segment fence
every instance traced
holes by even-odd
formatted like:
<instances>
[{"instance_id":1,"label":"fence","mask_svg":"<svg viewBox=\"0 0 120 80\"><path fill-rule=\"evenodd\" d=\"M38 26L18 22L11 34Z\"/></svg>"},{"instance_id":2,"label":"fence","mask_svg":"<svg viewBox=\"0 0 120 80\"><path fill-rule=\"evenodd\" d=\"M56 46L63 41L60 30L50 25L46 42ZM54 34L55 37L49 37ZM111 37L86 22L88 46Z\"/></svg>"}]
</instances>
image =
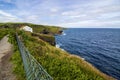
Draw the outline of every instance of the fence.
<instances>
[{"instance_id":1,"label":"fence","mask_svg":"<svg viewBox=\"0 0 120 80\"><path fill-rule=\"evenodd\" d=\"M26 76L26 79L29 80L53 80L53 79L43 68L37 61L29 52L25 47L21 40L19 38L17 34L16 33L16 37L19 49L22 59L23 63Z\"/></svg>"}]
</instances>

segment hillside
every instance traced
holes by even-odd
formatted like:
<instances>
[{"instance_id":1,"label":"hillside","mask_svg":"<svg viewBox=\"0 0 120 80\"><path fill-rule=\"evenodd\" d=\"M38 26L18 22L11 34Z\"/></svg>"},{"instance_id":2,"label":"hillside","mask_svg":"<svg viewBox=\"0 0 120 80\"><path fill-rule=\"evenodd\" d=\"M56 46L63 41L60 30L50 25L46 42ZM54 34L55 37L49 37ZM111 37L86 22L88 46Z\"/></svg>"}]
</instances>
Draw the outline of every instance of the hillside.
<instances>
[{"instance_id":1,"label":"hillside","mask_svg":"<svg viewBox=\"0 0 120 80\"><path fill-rule=\"evenodd\" d=\"M113 78L106 75L101 72L94 67L90 64L87 62L83 60L79 57L74 55L70 55L69 53L58 48L50 44L51 42L45 40L51 39L49 40L54 41L54 37L53 34L58 34L61 29L62 28L52 26L50 27L51 26L36 25L36 26L32 24L32 25L28 23L19 23L19 26L18 23L8 23L10 24L6 26L8 27L2 27L6 25L5 23L3 24L1 23L0 25L2 25L1 28L1 30L5 29L5 31L0 32L2 35L4 32L4 36L5 34L9 34L9 40L13 45L14 43L14 53L11 59L14 65L13 71L16 75L18 79L19 80L25 80L25 76L23 67L22 62L17 45L15 38L15 32L17 31L20 37L21 35L22 39L23 42L30 52L35 58L43 67L54 79L55 80L114 80ZM26 25L26 24L33 28L34 32L34 33L27 32L23 31L19 31L20 26L21 24L24 25L22 24ZM51 34L44 34L41 32L45 29L47 29L47 31Z\"/></svg>"},{"instance_id":2,"label":"hillside","mask_svg":"<svg viewBox=\"0 0 120 80\"><path fill-rule=\"evenodd\" d=\"M57 33L58 34L60 30L64 29L58 26L52 26L44 25L40 25L29 23L12 23L8 22L10 23L0 23L0 28L11 28L16 30L17 29L18 29L23 26L29 26L34 29L32 30L37 33L42 33L43 31L44 30L45 30L54 35L55 34Z\"/></svg>"}]
</instances>

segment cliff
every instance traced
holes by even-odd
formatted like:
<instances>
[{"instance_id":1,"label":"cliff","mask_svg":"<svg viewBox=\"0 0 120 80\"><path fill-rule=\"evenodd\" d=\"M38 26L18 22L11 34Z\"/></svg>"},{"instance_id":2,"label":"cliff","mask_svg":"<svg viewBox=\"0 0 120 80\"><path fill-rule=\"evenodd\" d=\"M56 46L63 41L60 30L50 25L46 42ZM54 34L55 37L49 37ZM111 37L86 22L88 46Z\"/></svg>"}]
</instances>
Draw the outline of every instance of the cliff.
<instances>
[{"instance_id":1,"label":"cliff","mask_svg":"<svg viewBox=\"0 0 120 80\"><path fill-rule=\"evenodd\" d=\"M33 30L32 36L37 37L40 39L44 40L45 41L54 46L55 46L56 42L55 44L55 40L54 35L59 34L61 34L63 29L63 28L56 26L41 25L34 24L28 23L0 23L0 30L2 31L8 29L13 29L19 31L21 27L26 26L28 26L32 28ZM4 37L5 33L2 32L1 36L0 37L1 39L3 35Z\"/></svg>"},{"instance_id":2,"label":"cliff","mask_svg":"<svg viewBox=\"0 0 120 80\"><path fill-rule=\"evenodd\" d=\"M14 34L15 34L15 31L17 31L20 37L21 35L22 39L23 42L30 52L34 57L43 67L53 78L55 80L113 80L115 79L103 73L98 70L90 64L87 62L83 60L79 57L74 55L71 55L67 52L55 47L56 46L51 46L52 40L54 44L54 38L53 34L58 33L56 30L56 27L46 28L50 33L51 34L45 34L42 32L44 30L43 27L35 27L34 25L34 32L36 33L24 32L26 31L21 31L18 29L11 29L9 32L9 40L13 45L14 43L14 53L11 59L12 63L13 61L14 67L13 72L14 72L19 80L25 80L25 76L23 67L21 58L19 52L16 42ZM58 32L60 30L59 28ZM39 31L40 29L41 31Z\"/></svg>"}]
</instances>

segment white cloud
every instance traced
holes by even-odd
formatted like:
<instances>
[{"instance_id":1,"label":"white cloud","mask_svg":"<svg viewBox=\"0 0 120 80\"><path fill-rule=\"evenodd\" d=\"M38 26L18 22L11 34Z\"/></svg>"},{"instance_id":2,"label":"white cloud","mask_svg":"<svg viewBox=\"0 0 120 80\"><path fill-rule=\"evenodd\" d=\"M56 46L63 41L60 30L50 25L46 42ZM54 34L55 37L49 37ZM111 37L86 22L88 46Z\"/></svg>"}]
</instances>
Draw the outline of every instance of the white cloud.
<instances>
[{"instance_id":1,"label":"white cloud","mask_svg":"<svg viewBox=\"0 0 120 80\"><path fill-rule=\"evenodd\" d=\"M98 1L92 0L93 1L85 4L77 5L76 5L72 7L70 8L72 9L63 12L60 14L64 17L64 21L63 19L62 22L64 24L60 24L63 26L74 27L98 27L96 26L101 27L99 26L103 27L102 26L108 27L115 26L120 27L120 3L117 3L120 1L116 0L102 0Z\"/></svg>"},{"instance_id":2,"label":"white cloud","mask_svg":"<svg viewBox=\"0 0 120 80\"><path fill-rule=\"evenodd\" d=\"M84 28L89 28L89 27L96 28L97 27L97 28L106 28L106 26L110 26L108 27L109 28L109 27L113 27L114 26L114 28L119 28L120 25L119 22L120 23L120 21L96 21L96 20L88 20L88 21L78 21L78 22L64 23L59 25L61 25L65 27L72 27L72 28L75 28L76 27L76 28L83 27L84 26ZM116 25L117 23L118 25ZM116 26L115 25L116 25Z\"/></svg>"},{"instance_id":3,"label":"white cloud","mask_svg":"<svg viewBox=\"0 0 120 80\"><path fill-rule=\"evenodd\" d=\"M31 16L24 17L24 18L20 20L22 21L31 22L35 23L39 21L36 21L40 18L39 17L35 15L31 15Z\"/></svg>"},{"instance_id":4,"label":"white cloud","mask_svg":"<svg viewBox=\"0 0 120 80\"><path fill-rule=\"evenodd\" d=\"M77 10L78 11L74 10L69 10L71 11L67 11L60 13L64 16L75 16L80 14L81 13Z\"/></svg>"},{"instance_id":5,"label":"white cloud","mask_svg":"<svg viewBox=\"0 0 120 80\"><path fill-rule=\"evenodd\" d=\"M12 15L12 14L5 12L1 10L0 11L0 22L5 22L12 21L16 21L17 19L17 17Z\"/></svg>"},{"instance_id":6,"label":"white cloud","mask_svg":"<svg viewBox=\"0 0 120 80\"><path fill-rule=\"evenodd\" d=\"M5 11L0 11L0 13L3 17L3 15L9 18L8 20L13 19L18 19L18 21L25 22L30 22L44 24L44 23L52 25L57 25L57 24L61 26L71 27L75 26L76 27L86 27L107 26L105 27L114 26L119 26L120 16L120 1L118 0L82 0L75 0L77 1L69 0L71 1L63 0L15 0L13 3L12 0L6 0L6 2L12 2L16 7L16 9L14 10L9 10L10 13L6 13ZM14 13L17 16L13 16Z\"/></svg>"},{"instance_id":7,"label":"white cloud","mask_svg":"<svg viewBox=\"0 0 120 80\"><path fill-rule=\"evenodd\" d=\"M80 18L88 16L84 14L80 15L69 16L71 17L69 18Z\"/></svg>"},{"instance_id":8,"label":"white cloud","mask_svg":"<svg viewBox=\"0 0 120 80\"><path fill-rule=\"evenodd\" d=\"M0 11L0 15L2 15L8 17L14 17L14 16L1 10Z\"/></svg>"},{"instance_id":9,"label":"white cloud","mask_svg":"<svg viewBox=\"0 0 120 80\"><path fill-rule=\"evenodd\" d=\"M38 17L39 16L33 15L31 16L30 16L26 19L36 20Z\"/></svg>"},{"instance_id":10,"label":"white cloud","mask_svg":"<svg viewBox=\"0 0 120 80\"><path fill-rule=\"evenodd\" d=\"M58 9L57 8L53 8L49 11L54 12L58 12Z\"/></svg>"}]
</instances>

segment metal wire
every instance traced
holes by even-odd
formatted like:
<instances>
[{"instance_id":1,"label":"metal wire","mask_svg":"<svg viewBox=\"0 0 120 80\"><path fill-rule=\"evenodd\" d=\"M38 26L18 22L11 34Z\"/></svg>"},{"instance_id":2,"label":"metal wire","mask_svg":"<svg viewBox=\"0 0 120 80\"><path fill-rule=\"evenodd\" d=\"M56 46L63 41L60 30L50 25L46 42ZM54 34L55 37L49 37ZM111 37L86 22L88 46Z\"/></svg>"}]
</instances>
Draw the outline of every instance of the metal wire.
<instances>
[{"instance_id":1,"label":"metal wire","mask_svg":"<svg viewBox=\"0 0 120 80\"><path fill-rule=\"evenodd\" d=\"M20 54L22 58L23 63L26 76L26 79L29 80L53 80L53 79L43 68L37 61L29 52L25 47L21 40L19 38L16 32L16 37L19 49L20 53Z\"/></svg>"}]
</instances>

